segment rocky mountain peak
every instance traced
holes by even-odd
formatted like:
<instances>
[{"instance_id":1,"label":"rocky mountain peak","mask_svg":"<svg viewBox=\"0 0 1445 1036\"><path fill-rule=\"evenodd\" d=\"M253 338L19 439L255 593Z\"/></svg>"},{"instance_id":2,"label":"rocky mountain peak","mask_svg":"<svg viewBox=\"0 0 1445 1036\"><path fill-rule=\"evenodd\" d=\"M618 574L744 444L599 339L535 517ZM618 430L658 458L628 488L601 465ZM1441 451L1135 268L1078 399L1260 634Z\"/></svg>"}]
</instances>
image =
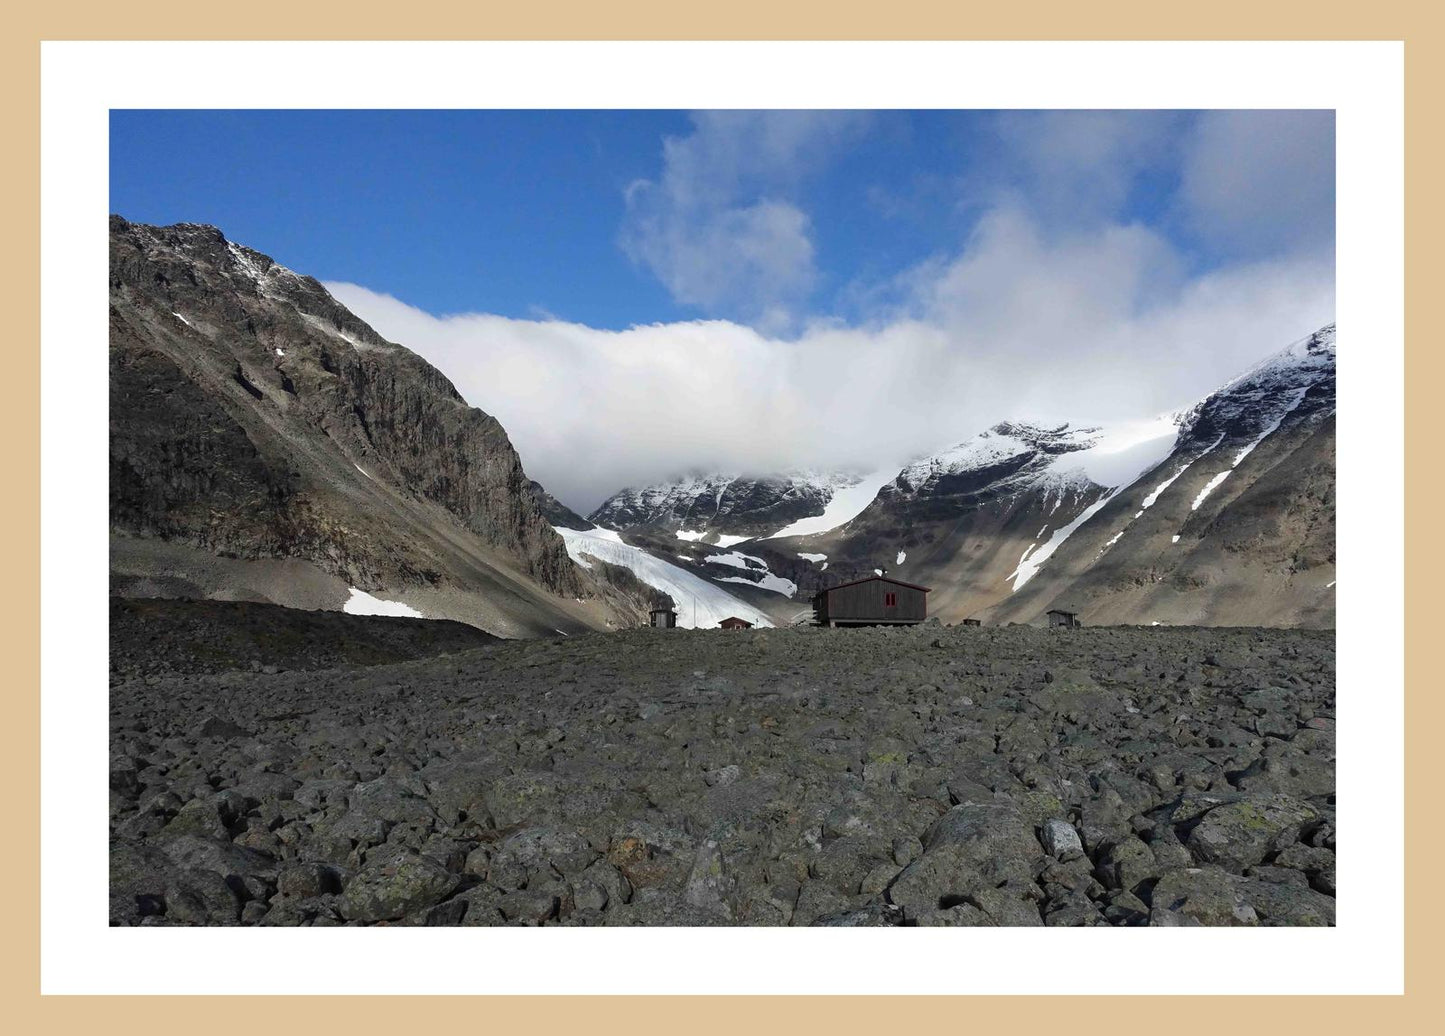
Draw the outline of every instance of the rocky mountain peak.
<instances>
[{"instance_id":1,"label":"rocky mountain peak","mask_svg":"<svg viewBox=\"0 0 1445 1036\"><path fill-rule=\"evenodd\" d=\"M583 579L547 519L505 431L493 417L467 405L447 378L413 352L388 342L333 298L316 279L296 273L204 224L149 226L111 217L111 526L131 543L158 542L242 561L302 560L362 591L424 588L435 594L479 593L486 585L492 600L522 601L541 633L573 618L535 618L550 607L530 596L541 589L569 600L585 593ZM507 632L506 616L496 616L493 626Z\"/></svg>"},{"instance_id":2,"label":"rocky mountain peak","mask_svg":"<svg viewBox=\"0 0 1445 1036\"><path fill-rule=\"evenodd\" d=\"M801 518L821 515L836 492L858 483L861 477L852 473L803 470L778 474L750 475L727 472L692 474L638 489L626 488L604 502L589 517L592 522L614 530L647 528L707 534L758 536L769 534Z\"/></svg>"},{"instance_id":3,"label":"rocky mountain peak","mask_svg":"<svg viewBox=\"0 0 1445 1036\"><path fill-rule=\"evenodd\" d=\"M1274 353L1190 408L1181 418L1181 442L1188 441L1203 447L1256 440L1279 426L1288 415L1303 417L1332 414L1335 409L1336 330L1332 323Z\"/></svg>"}]
</instances>

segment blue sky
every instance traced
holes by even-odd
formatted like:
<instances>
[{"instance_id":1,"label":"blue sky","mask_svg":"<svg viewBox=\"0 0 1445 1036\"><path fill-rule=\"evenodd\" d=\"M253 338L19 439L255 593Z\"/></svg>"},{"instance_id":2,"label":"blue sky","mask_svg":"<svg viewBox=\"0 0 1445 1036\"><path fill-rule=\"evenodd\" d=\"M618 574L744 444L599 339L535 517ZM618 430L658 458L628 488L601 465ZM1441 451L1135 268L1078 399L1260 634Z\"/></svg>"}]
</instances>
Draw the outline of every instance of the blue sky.
<instances>
[{"instance_id":1,"label":"blue sky","mask_svg":"<svg viewBox=\"0 0 1445 1036\"><path fill-rule=\"evenodd\" d=\"M111 113L111 210L141 223L204 222L318 280L382 333L415 349L450 376L470 401L502 419L532 473L575 507L608 490L697 466L747 469L891 462L966 435L997 418L1106 419L1187 404L1257 359L1333 318L1334 132L1333 112L1204 112L144 111ZM839 436L824 401L843 398L907 410L885 428Z\"/></svg>"},{"instance_id":2,"label":"blue sky","mask_svg":"<svg viewBox=\"0 0 1445 1036\"><path fill-rule=\"evenodd\" d=\"M115 111L111 121L111 209L131 219L149 223L207 222L284 263L323 279L372 285L435 314L480 311L515 317L551 315L601 328L711 316L755 318L746 301L671 291L641 248L628 248L630 185L665 179L664 142L699 139L694 119L684 112ZM1050 217L1067 217L1081 204L1071 188L1056 199L1032 159L1038 147L1017 112L840 112L831 132L802 139L770 168L742 169L737 199L782 198L808 216L814 276L788 298L791 314L860 320L866 297L888 289L890 279L965 239L998 191L1031 192L1055 208ZM1181 180L1178 140L1200 117L1195 113L1131 113L1136 143L1122 147L1111 174L1128 182L1105 188L1114 219L1159 227L1195 270L1216 266L1253 249L1250 241L1200 235L1172 207ZM1331 189L1305 218L1319 237L1330 237Z\"/></svg>"}]
</instances>

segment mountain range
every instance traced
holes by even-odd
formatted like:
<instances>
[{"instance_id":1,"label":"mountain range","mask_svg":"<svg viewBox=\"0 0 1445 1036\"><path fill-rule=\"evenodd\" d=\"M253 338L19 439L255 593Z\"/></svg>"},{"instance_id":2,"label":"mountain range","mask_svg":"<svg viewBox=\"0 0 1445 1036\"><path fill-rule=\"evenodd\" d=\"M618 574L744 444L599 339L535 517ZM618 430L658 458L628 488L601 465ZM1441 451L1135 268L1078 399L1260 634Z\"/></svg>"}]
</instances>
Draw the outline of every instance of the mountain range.
<instances>
[{"instance_id":1,"label":"mountain range","mask_svg":"<svg viewBox=\"0 0 1445 1036\"><path fill-rule=\"evenodd\" d=\"M817 588L879 571L931 587L930 612L946 621L1031 622L1058 606L1091 623L1334 626L1334 326L1287 347L1183 411L1102 427L1010 421L901 466L874 472L697 473L615 494L584 518L530 479L499 422L465 402L444 375L402 345L386 341L321 286L204 225L146 226L111 217L111 581L115 595L257 600L288 605L458 619L503 637L546 636L637 625L652 605L674 604L684 625L710 626L731 613L759 624L795 622Z\"/></svg>"},{"instance_id":2,"label":"mountain range","mask_svg":"<svg viewBox=\"0 0 1445 1036\"><path fill-rule=\"evenodd\" d=\"M1102 427L1006 422L906 465L886 478L809 476L813 513L783 525L771 506L756 516L736 506L715 508L716 486L746 484L744 500L781 479L697 476L617 494L589 517L658 553L674 553L704 573L724 554L748 558L744 571L759 587L771 579L775 592L750 598L780 620L794 616L816 588L878 572L931 587L930 612L946 621L1030 622L1057 606L1093 623L1332 626L1334 622L1334 478L1335 328L1330 325L1283 349L1183 411ZM837 506L852 487L876 484L876 494ZM796 590L781 602L777 590L786 584Z\"/></svg>"}]
</instances>

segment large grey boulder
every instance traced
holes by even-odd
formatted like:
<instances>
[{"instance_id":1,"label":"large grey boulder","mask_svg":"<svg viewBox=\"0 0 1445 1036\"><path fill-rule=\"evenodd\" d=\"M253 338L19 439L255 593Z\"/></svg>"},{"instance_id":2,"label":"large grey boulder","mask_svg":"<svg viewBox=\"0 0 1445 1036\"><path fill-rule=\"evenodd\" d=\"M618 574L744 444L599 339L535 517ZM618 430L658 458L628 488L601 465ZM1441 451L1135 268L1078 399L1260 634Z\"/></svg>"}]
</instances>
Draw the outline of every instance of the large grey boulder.
<instances>
[{"instance_id":1,"label":"large grey boulder","mask_svg":"<svg viewBox=\"0 0 1445 1036\"><path fill-rule=\"evenodd\" d=\"M237 923L241 909L240 898L221 874L208 869L179 865L160 849L144 845L121 845L112 849L110 856L110 920L113 925L132 925L157 921L189 925L228 925Z\"/></svg>"},{"instance_id":2,"label":"large grey boulder","mask_svg":"<svg viewBox=\"0 0 1445 1036\"><path fill-rule=\"evenodd\" d=\"M1284 795L1254 797L1218 806L1210 810L1189 834L1187 844L1198 860L1238 871L1261 862L1268 854L1285 848L1297 841L1303 827L1319 817L1318 811L1308 804Z\"/></svg>"},{"instance_id":3,"label":"large grey boulder","mask_svg":"<svg viewBox=\"0 0 1445 1036\"><path fill-rule=\"evenodd\" d=\"M367 866L349 881L338 903L340 914L349 920L368 922L398 919L441 901L455 889L459 879L434 861L416 854L402 853Z\"/></svg>"},{"instance_id":4,"label":"large grey boulder","mask_svg":"<svg viewBox=\"0 0 1445 1036\"><path fill-rule=\"evenodd\" d=\"M1258 916L1242 895L1242 880L1213 867L1171 871L1160 878L1151 891L1149 924L1159 926L1252 926L1258 924Z\"/></svg>"},{"instance_id":5,"label":"large grey boulder","mask_svg":"<svg viewBox=\"0 0 1445 1036\"><path fill-rule=\"evenodd\" d=\"M923 836L924 856L908 865L888 889L889 901L901 907L909 921L923 924L948 923L942 913L968 902L973 897L1008 881L1019 887L1032 886L1034 863L1044 855L1028 820L1014 807L1004 804L969 804L956 806L930 826ZM1012 923L1006 918L1023 916L994 904L997 910L984 913L996 923ZM984 910L976 901L973 907Z\"/></svg>"}]
</instances>

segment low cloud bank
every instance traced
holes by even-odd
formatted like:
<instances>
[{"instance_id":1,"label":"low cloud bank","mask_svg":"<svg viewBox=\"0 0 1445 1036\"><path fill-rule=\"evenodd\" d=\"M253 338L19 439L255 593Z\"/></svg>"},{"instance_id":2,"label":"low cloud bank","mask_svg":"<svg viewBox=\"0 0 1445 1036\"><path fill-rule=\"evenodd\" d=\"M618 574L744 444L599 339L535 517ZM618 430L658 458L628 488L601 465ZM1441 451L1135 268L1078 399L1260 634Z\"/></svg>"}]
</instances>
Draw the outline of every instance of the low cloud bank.
<instances>
[{"instance_id":1,"label":"low cloud bank","mask_svg":"<svg viewBox=\"0 0 1445 1036\"><path fill-rule=\"evenodd\" d=\"M1169 242L1144 227L1110 227L1060 238L1045 236L1022 211L1000 210L985 218L958 259L920 267L906 275L906 303L875 323L853 328L818 322L785 340L727 320L696 321L608 331L565 322L517 320L486 314L434 315L353 283L327 285L336 297L388 338L412 348L448 375L469 402L496 416L506 428L529 473L570 506L585 513L613 492L700 468L762 472L804 467L871 469L947 445L1002 419L1098 421L1143 416L1189 404L1269 353L1334 318L1333 263L1309 255L1262 261L1186 278Z\"/></svg>"},{"instance_id":2,"label":"low cloud bank","mask_svg":"<svg viewBox=\"0 0 1445 1036\"><path fill-rule=\"evenodd\" d=\"M1146 417L1190 404L1258 360L1334 319L1334 120L1331 112L1070 112L998 112L947 196L979 217L956 247L877 282L850 286L859 317L851 323L809 316L820 271L808 201L810 184L857 141L899 115L850 112L694 112L688 134L663 138L657 174L627 186L619 246L670 289L675 301L710 318L611 331L552 320L520 320L479 313L436 316L354 283L327 285L338 298L385 336L415 350L446 373L470 402L501 419L531 475L584 514L614 491L699 469L761 473L808 467L875 469L953 444L1000 420L1099 422Z\"/></svg>"}]
</instances>

